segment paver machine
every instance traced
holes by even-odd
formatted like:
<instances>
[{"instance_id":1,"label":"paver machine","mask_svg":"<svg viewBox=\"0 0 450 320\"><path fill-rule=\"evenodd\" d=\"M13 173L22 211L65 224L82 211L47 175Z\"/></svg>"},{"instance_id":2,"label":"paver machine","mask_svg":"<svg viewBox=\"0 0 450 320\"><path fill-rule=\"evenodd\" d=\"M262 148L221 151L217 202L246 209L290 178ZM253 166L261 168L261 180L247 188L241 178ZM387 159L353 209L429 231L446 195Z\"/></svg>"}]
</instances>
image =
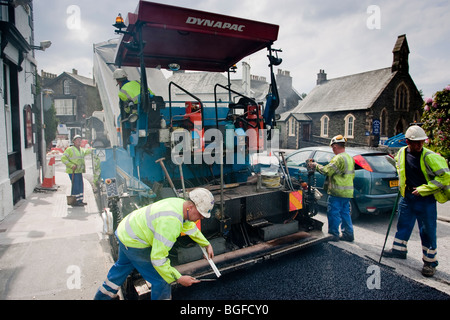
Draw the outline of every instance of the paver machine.
<instances>
[{"instance_id":1,"label":"paver machine","mask_svg":"<svg viewBox=\"0 0 450 320\"><path fill-rule=\"evenodd\" d=\"M312 217L315 213L313 191L301 182L292 180L285 165L283 153L277 153L279 138L276 122L279 99L273 68L281 63L278 50L271 48L278 37L279 26L272 24L140 0L137 9L123 18L119 16L114 25L121 38L115 46L114 66L109 62L108 69L134 67L139 71L141 94L133 112L112 117L105 115L106 122L114 120L115 136L109 148L95 149L100 170L100 194L105 211L103 215L111 234L123 217L136 209L166 197L186 197L191 189L199 186L209 189L215 197L215 205L211 218L198 222L198 226L211 243L215 251L214 265L220 273L228 272L312 245L328 239L321 231L322 223ZM269 89L263 102L231 85L230 74L241 59L261 50L267 50L271 79ZM212 100L207 103L179 84L169 81L165 92L155 92L156 83L149 83L147 76L149 68L188 72L197 71L227 74L227 82L215 84L211 93ZM181 236L170 252L171 263L183 274L189 274L198 278L212 276L215 272L203 257L201 249L187 236ZM151 288L135 273L127 282L126 295L145 298ZM254 163L252 159L259 154L270 154L280 156L275 168ZM183 93L188 99L176 101L174 92ZM102 82L102 77L96 73L97 82ZM154 94L147 93L150 85ZM110 109L104 104L105 114Z\"/></svg>"}]
</instances>

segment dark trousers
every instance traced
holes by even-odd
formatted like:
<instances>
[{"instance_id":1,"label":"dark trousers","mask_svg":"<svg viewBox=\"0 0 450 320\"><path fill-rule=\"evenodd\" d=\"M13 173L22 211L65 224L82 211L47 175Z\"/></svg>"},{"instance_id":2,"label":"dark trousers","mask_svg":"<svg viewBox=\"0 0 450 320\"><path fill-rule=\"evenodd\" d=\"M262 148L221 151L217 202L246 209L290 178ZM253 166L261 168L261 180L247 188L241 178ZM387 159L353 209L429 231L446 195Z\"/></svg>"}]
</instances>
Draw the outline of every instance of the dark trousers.
<instances>
[{"instance_id":1,"label":"dark trousers","mask_svg":"<svg viewBox=\"0 0 450 320\"><path fill-rule=\"evenodd\" d=\"M74 174L69 174L69 178L71 179L72 183L71 195L76 197L77 201L78 202L82 202L83 200L84 189L82 173L76 173ZM73 175L73 180L72 178Z\"/></svg>"}]
</instances>

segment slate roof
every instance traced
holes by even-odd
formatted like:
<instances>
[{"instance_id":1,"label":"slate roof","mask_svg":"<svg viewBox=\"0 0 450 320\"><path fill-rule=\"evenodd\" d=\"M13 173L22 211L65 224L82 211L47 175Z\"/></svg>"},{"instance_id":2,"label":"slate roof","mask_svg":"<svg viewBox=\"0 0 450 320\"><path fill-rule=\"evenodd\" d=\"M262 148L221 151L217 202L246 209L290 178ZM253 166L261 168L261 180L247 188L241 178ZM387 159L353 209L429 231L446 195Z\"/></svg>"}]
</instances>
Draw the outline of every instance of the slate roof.
<instances>
[{"instance_id":1,"label":"slate roof","mask_svg":"<svg viewBox=\"0 0 450 320\"><path fill-rule=\"evenodd\" d=\"M327 80L326 82L316 86L293 110L288 113L307 113L331 112L369 109L395 75L392 71L390 67Z\"/></svg>"},{"instance_id":2,"label":"slate roof","mask_svg":"<svg viewBox=\"0 0 450 320\"><path fill-rule=\"evenodd\" d=\"M46 86L50 86L54 83L58 81L59 79L65 75L75 80L83 85L94 87L96 86L94 80L91 78L85 77L74 73L64 72L58 76L54 78L47 78L45 79L46 83Z\"/></svg>"},{"instance_id":3,"label":"slate roof","mask_svg":"<svg viewBox=\"0 0 450 320\"><path fill-rule=\"evenodd\" d=\"M210 72L181 72L179 73L175 73L167 79L168 81L172 81L186 90L194 94L209 94L214 92L214 86L218 83L225 86L228 84L228 80L224 75L220 73ZM177 94L185 94L177 88L173 88L174 92Z\"/></svg>"},{"instance_id":4,"label":"slate roof","mask_svg":"<svg viewBox=\"0 0 450 320\"><path fill-rule=\"evenodd\" d=\"M83 84L86 85L90 86L95 87L95 83L93 79L91 78L86 77L76 74L67 72L63 72L65 73L69 76L73 78Z\"/></svg>"},{"instance_id":5,"label":"slate roof","mask_svg":"<svg viewBox=\"0 0 450 320\"><path fill-rule=\"evenodd\" d=\"M194 95L205 94L214 94L214 86L218 83L224 86L228 86L228 80L225 74L213 72L182 72L178 73L175 73L167 79L168 81L172 81ZM251 80L251 92L250 96L257 101L264 101L270 85L266 82L256 81ZM238 79L233 79L231 82L231 89L239 93L243 93L242 80ZM180 90L174 87L173 92L176 94L185 94ZM227 92L220 87L217 92L222 94Z\"/></svg>"}]
</instances>

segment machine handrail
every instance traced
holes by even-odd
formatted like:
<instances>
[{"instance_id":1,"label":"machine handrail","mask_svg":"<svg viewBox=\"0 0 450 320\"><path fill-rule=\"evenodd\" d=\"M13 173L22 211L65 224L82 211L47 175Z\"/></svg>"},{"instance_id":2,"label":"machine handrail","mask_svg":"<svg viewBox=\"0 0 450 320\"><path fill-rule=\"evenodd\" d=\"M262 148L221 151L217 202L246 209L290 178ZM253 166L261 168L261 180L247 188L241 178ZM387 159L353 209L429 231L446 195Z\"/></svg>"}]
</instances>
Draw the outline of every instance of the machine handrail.
<instances>
[{"instance_id":1,"label":"machine handrail","mask_svg":"<svg viewBox=\"0 0 450 320\"><path fill-rule=\"evenodd\" d=\"M258 106L255 99L248 97L232 89L221 84L217 83L214 87L214 94L216 117L216 125L218 130L218 115L217 96L217 87L220 87L243 98L247 99L251 101L257 106ZM260 121L261 121L259 117L260 115L259 109L257 107L257 118L258 126L260 125ZM263 112L264 111L261 111L261 115Z\"/></svg>"},{"instance_id":2,"label":"machine handrail","mask_svg":"<svg viewBox=\"0 0 450 320\"><path fill-rule=\"evenodd\" d=\"M177 84L172 81L169 84L169 110L170 126L172 126L172 105L171 90L171 86L173 85L188 95L194 99L198 102L199 102L202 116L202 128L204 128L204 107L203 103L200 99Z\"/></svg>"}]
</instances>

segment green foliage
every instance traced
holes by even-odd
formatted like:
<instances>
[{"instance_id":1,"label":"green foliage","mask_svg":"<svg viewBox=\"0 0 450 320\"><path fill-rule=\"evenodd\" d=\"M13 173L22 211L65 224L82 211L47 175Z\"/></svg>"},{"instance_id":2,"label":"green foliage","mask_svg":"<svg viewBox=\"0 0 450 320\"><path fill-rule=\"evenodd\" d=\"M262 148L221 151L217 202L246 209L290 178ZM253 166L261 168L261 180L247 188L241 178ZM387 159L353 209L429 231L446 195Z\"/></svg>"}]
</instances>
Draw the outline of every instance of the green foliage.
<instances>
[{"instance_id":1,"label":"green foliage","mask_svg":"<svg viewBox=\"0 0 450 320\"><path fill-rule=\"evenodd\" d=\"M440 154L448 160L450 157L450 86L448 86L441 91L436 92L434 96L425 100L424 105L424 111L422 118L423 128L429 137L428 144L426 147Z\"/></svg>"},{"instance_id":2,"label":"green foliage","mask_svg":"<svg viewBox=\"0 0 450 320\"><path fill-rule=\"evenodd\" d=\"M56 139L57 132L58 120L56 116L56 110L54 105L53 103L51 107L48 111L44 111L45 135L45 139L47 147L47 148L51 147L51 142Z\"/></svg>"}]
</instances>

